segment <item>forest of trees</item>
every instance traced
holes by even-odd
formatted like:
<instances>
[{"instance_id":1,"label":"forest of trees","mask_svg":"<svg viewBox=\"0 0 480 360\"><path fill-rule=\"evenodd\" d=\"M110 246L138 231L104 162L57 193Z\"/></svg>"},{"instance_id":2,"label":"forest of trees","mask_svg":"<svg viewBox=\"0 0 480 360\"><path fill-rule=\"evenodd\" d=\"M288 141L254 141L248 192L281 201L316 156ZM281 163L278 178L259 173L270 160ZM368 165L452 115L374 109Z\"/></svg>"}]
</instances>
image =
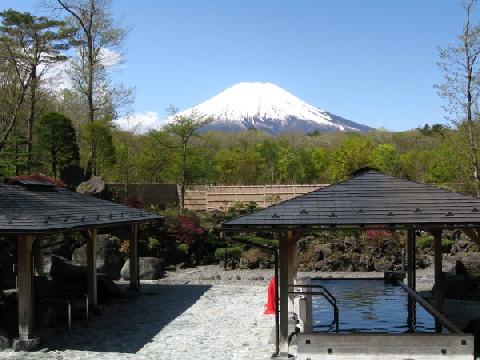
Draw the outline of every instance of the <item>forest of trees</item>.
<instances>
[{"instance_id":1,"label":"forest of trees","mask_svg":"<svg viewBox=\"0 0 480 360\"><path fill-rule=\"evenodd\" d=\"M369 166L389 174L443 186L475 195L480 195L478 129L480 116L478 111L480 87L478 57L480 53L480 27L470 21L473 1L464 2L465 18L457 43L440 51L439 62L445 77L437 86L440 96L445 98L446 110L450 117L449 125L426 125L406 132L373 131L369 133L295 134L272 136L255 130L238 133L201 133L195 131L211 120L199 114L177 117L169 126L143 134L116 128L114 120L127 116L134 99L134 90L112 81L112 73L122 60L122 46L127 32L111 11L109 0L52 0L42 4L52 17L41 16L9 10L0 12L0 174L6 176L41 173L60 178L74 184L95 175L101 175L106 181L126 183L141 182L164 182L181 184L183 189L192 184L226 184L329 183L343 179L360 167Z\"/></svg>"}]
</instances>

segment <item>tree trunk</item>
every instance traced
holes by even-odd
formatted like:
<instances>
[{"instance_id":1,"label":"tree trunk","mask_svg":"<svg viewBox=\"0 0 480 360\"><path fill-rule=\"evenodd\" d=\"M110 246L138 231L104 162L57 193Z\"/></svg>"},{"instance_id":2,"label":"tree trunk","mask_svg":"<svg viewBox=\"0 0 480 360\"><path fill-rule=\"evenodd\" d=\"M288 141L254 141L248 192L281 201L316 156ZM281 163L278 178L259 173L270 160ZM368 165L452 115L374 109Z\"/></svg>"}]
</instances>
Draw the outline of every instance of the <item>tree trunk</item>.
<instances>
[{"instance_id":1,"label":"tree trunk","mask_svg":"<svg viewBox=\"0 0 480 360\"><path fill-rule=\"evenodd\" d=\"M56 152L54 151L52 151L52 170L55 180L57 177L57 161Z\"/></svg>"},{"instance_id":2,"label":"tree trunk","mask_svg":"<svg viewBox=\"0 0 480 360\"><path fill-rule=\"evenodd\" d=\"M33 125L35 118L36 96L37 80L36 69L36 65L33 65L31 69L31 89L30 106L30 110L29 117L27 121L27 171L29 175L31 171L32 159L33 132Z\"/></svg>"},{"instance_id":3,"label":"tree trunk","mask_svg":"<svg viewBox=\"0 0 480 360\"><path fill-rule=\"evenodd\" d=\"M7 140L17 120L18 114L24 101L26 92L28 87L28 85L23 85L21 91L18 101L14 109L10 118L9 124L7 128L0 141L0 153L4 148Z\"/></svg>"},{"instance_id":4,"label":"tree trunk","mask_svg":"<svg viewBox=\"0 0 480 360\"><path fill-rule=\"evenodd\" d=\"M473 68L476 58L477 57L471 55L470 32L470 12L472 3L470 3L467 8L467 21L465 27L463 38L463 44L466 57L467 83L467 119L469 143L471 152L471 165L474 183L477 197L480 197L480 180L478 156L478 145L476 139L474 126L475 126L472 115L473 99L472 95L473 79Z\"/></svg>"},{"instance_id":5,"label":"tree trunk","mask_svg":"<svg viewBox=\"0 0 480 360\"><path fill-rule=\"evenodd\" d=\"M94 123L94 114L93 91L93 70L94 66L93 45L93 39L91 34L87 33L88 43L88 65L87 88L87 94L89 123ZM87 169L87 172L90 172L96 175L98 170L95 165L96 163L96 147L94 146L92 140L91 151L91 161L87 162L88 166L92 167Z\"/></svg>"},{"instance_id":6,"label":"tree trunk","mask_svg":"<svg viewBox=\"0 0 480 360\"><path fill-rule=\"evenodd\" d=\"M186 157L187 145L185 141L183 144L182 164L182 173L181 192L181 196L180 203L181 209L184 209L185 205L185 201L186 181Z\"/></svg>"}]
</instances>

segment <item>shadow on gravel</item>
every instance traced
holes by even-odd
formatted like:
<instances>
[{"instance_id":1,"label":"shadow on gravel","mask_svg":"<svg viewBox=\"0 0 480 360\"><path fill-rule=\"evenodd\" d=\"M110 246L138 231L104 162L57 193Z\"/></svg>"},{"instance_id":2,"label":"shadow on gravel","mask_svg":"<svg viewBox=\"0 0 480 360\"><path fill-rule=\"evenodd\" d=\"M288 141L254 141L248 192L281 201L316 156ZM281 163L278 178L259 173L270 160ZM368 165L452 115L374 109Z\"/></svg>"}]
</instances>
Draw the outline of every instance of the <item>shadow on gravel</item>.
<instances>
[{"instance_id":1,"label":"shadow on gravel","mask_svg":"<svg viewBox=\"0 0 480 360\"><path fill-rule=\"evenodd\" d=\"M103 315L94 317L89 323L75 326L71 332L61 334L44 345L51 350L71 350L101 352L136 353L152 340L166 326L192 306L212 286L206 285L172 285L142 284L141 293L137 299L128 302L118 303L107 307ZM188 323L183 325L189 327Z\"/></svg>"}]
</instances>

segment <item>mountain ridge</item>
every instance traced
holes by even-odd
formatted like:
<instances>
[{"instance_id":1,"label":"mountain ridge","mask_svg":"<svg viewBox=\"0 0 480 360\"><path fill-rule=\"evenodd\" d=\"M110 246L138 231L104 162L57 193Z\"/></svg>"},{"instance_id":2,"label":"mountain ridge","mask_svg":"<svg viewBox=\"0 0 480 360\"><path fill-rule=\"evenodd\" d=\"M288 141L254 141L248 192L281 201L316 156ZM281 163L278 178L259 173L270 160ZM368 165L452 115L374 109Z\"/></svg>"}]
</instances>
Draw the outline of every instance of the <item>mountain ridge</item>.
<instances>
[{"instance_id":1,"label":"mountain ridge","mask_svg":"<svg viewBox=\"0 0 480 360\"><path fill-rule=\"evenodd\" d=\"M343 131L354 132L366 132L372 129L366 125L360 124L323 110L308 103L276 85L271 83L249 82L242 82L232 86L200 104L180 112L178 115L187 115L196 112L213 118L213 122L203 128L201 132L210 131L222 131L231 132L248 130L252 128L274 134L290 132L310 133L314 131L327 132Z\"/></svg>"}]
</instances>

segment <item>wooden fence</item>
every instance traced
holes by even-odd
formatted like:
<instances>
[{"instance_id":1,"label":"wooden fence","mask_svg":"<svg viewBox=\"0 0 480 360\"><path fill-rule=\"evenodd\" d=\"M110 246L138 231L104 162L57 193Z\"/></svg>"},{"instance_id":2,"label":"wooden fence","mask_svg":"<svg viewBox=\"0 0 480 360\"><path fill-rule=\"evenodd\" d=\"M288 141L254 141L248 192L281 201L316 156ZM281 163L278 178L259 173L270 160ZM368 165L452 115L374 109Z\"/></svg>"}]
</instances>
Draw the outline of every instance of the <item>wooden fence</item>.
<instances>
[{"instance_id":1,"label":"wooden fence","mask_svg":"<svg viewBox=\"0 0 480 360\"><path fill-rule=\"evenodd\" d=\"M287 200L297 196L327 186L324 184L310 184L308 185L266 185L244 186L228 186L192 187L186 191L185 200L185 208L192 210L208 211L215 210L224 210L238 202L254 202L260 207L265 207L281 201Z\"/></svg>"},{"instance_id":2,"label":"wooden fence","mask_svg":"<svg viewBox=\"0 0 480 360\"><path fill-rule=\"evenodd\" d=\"M193 186L188 188L185 195L185 208L192 210L206 211L217 210L222 211L239 202L254 202L260 207L265 207L270 205L317 189L326 186L325 184L310 184L308 185L266 185L244 186ZM131 184L128 186L129 192L128 197L134 199L139 200L146 206L152 205L165 207L171 205L178 205L179 201L179 189L177 185L173 184ZM122 198L126 197L124 185L116 183L111 183L107 186L117 197Z\"/></svg>"}]
</instances>

